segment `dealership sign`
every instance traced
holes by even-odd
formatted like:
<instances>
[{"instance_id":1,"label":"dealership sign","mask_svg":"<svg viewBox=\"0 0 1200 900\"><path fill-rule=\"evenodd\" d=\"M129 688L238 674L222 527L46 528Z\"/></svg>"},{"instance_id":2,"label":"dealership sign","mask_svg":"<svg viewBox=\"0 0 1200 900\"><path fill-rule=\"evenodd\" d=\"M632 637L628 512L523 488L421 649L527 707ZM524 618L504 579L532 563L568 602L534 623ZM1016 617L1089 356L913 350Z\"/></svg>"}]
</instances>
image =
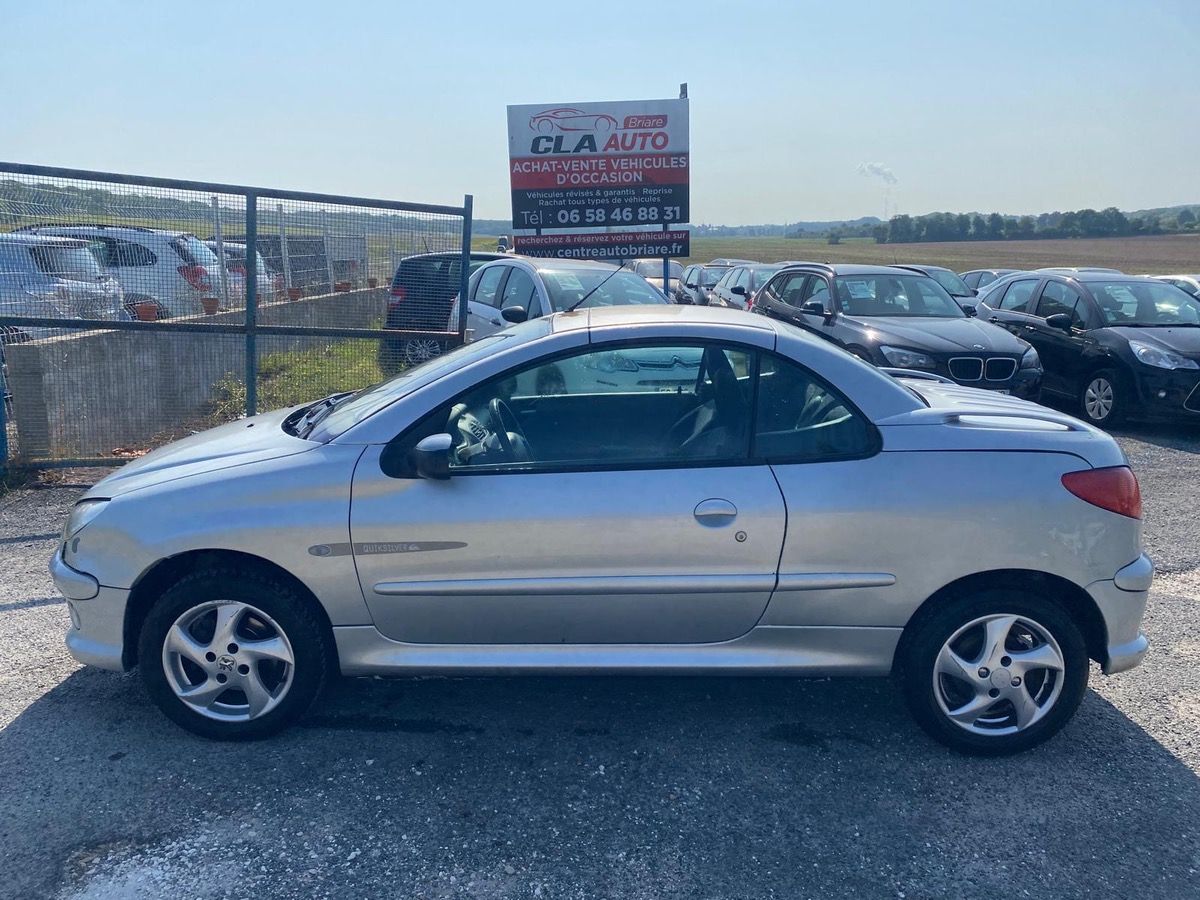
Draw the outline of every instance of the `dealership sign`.
<instances>
[{"instance_id":1,"label":"dealership sign","mask_svg":"<svg viewBox=\"0 0 1200 900\"><path fill-rule=\"evenodd\" d=\"M603 233L558 233L538 235L514 235L514 249L520 254L533 257L594 259L617 261L641 258L690 257L690 233L686 230L668 230Z\"/></svg>"},{"instance_id":2,"label":"dealership sign","mask_svg":"<svg viewBox=\"0 0 1200 900\"><path fill-rule=\"evenodd\" d=\"M688 100L625 101L589 104L508 106L508 116L513 227L518 230L600 228L642 226L675 226L689 221L689 149Z\"/></svg>"}]
</instances>

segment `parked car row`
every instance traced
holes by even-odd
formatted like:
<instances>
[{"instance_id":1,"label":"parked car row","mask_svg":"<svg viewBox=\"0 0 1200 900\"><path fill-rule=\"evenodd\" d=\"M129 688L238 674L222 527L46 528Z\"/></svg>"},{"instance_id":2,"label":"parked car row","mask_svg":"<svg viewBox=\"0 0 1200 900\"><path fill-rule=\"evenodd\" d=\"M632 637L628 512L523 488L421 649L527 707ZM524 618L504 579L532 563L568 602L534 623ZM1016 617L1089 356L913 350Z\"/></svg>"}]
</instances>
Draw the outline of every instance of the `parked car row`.
<instances>
[{"instance_id":1,"label":"parked car row","mask_svg":"<svg viewBox=\"0 0 1200 900\"><path fill-rule=\"evenodd\" d=\"M215 297L227 308L243 306L246 298L246 244L235 241L223 241L224 267L217 257L218 242L201 240L187 232L134 226L87 223L30 225L0 235L0 301L10 310L25 310L9 314L94 318L133 318L139 305L153 306L156 319L205 313L204 299ZM255 253L258 296L265 300L285 299L284 278L267 266L260 253Z\"/></svg>"}]
</instances>

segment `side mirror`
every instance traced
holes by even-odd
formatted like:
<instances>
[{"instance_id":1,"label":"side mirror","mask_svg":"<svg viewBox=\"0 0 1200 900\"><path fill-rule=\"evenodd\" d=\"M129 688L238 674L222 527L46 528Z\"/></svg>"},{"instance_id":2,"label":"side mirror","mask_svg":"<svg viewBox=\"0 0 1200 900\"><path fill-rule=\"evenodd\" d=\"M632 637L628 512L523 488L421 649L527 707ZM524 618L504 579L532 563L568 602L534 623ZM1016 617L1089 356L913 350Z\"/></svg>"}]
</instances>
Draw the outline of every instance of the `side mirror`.
<instances>
[{"instance_id":1,"label":"side mirror","mask_svg":"<svg viewBox=\"0 0 1200 900\"><path fill-rule=\"evenodd\" d=\"M731 293L735 295L742 296L747 296L747 291L744 285L736 285L731 288Z\"/></svg>"},{"instance_id":2,"label":"side mirror","mask_svg":"<svg viewBox=\"0 0 1200 900\"><path fill-rule=\"evenodd\" d=\"M1072 316L1064 313L1049 315L1045 321L1047 326L1052 328L1061 330L1070 333L1072 326Z\"/></svg>"},{"instance_id":3,"label":"side mirror","mask_svg":"<svg viewBox=\"0 0 1200 900\"><path fill-rule=\"evenodd\" d=\"M440 433L425 437L415 446L412 452L414 467L419 477L435 480L446 480L450 478L449 463L449 452L453 443L453 437L447 433Z\"/></svg>"},{"instance_id":4,"label":"side mirror","mask_svg":"<svg viewBox=\"0 0 1200 900\"><path fill-rule=\"evenodd\" d=\"M686 282L685 285L686 288L694 290L697 289L697 283L691 282Z\"/></svg>"},{"instance_id":5,"label":"side mirror","mask_svg":"<svg viewBox=\"0 0 1200 900\"><path fill-rule=\"evenodd\" d=\"M816 315L821 315L831 319L831 313L826 310L822 301L818 300L809 300L802 303L801 310L804 312Z\"/></svg>"},{"instance_id":6,"label":"side mirror","mask_svg":"<svg viewBox=\"0 0 1200 900\"><path fill-rule=\"evenodd\" d=\"M976 307L970 304L960 303L959 305L963 312L969 317L975 317L978 315L978 311Z\"/></svg>"},{"instance_id":7,"label":"side mirror","mask_svg":"<svg viewBox=\"0 0 1200 900\"><path fill-rule=\"evenodd\" d=\"M502 318L511 323L520 323L526 321L528 318L527 310L523 307L519 306L510 306L501 310Z\"/></svg>"}]
</instances>

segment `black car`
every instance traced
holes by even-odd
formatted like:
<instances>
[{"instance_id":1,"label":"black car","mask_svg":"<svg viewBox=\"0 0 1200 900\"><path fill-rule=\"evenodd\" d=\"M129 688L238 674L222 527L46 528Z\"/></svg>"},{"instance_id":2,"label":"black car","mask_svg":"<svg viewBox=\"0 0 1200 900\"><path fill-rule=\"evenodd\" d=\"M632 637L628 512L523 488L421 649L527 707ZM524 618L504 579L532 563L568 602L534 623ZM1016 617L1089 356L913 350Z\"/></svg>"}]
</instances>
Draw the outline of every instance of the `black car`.
<instances>
[{"instance_id":1,"label":"black car","mask_svg":"<svg viewBox=\"0 0 1200 900\"><path fill-rule=\"evenodd\" d=\"M1200 420L1200 301L1177 287L1148 277L1092 272L1065 274L1042 272L1011 276L979 304L979 315L1034 344L1045 368L1044 392L1077 404L1080 416L1097 425L1108 426L1123 418Z\"/></svg>"},{"instance_id":2,"label":"black car","mask_svg":"<svg viewBox=\"0 0 1200 900\"><path fill-rule=\"evenodd\" d=\"M439 252L409 256L400 261L390 287L385 328L441 332L445 330L451 302L460 289L462 253L457 252ZM444 340L432 338L388 338L381 339L378 358L381 371L389 376L406 367L438 355L446 349ZM470 257L470 273L489 261L510 258L507 253L471 252Z\"/></svg>"},{"instance_id":3,"label":"black car","mask_svg":"<svg viewBox=\"0 0 1200 900\"><path fill-rule=\"evenodd\" d=\"M1038 399L1043 370L1036 351L1024 340L969 315L934 279L911 270L887 266L808 264L783 268L757 295L751 311L789 321L840 346L864 360L880 366L929 371L965 385L1001 391L1029 399Z\"/></svg>"}]
</instances>

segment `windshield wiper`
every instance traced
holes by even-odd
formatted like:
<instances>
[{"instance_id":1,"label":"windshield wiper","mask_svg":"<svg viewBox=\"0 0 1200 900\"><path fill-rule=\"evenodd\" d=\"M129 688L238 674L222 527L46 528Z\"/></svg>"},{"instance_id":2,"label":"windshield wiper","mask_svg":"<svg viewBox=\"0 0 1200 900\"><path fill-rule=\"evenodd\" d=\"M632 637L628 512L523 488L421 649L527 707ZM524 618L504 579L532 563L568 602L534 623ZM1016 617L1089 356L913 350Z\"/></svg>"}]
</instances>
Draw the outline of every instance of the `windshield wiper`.
<instances>
[{"instance_id":1,"label":"windshield wiper","mask_svg":"<svg viewBox=\"0 0 1200 900\"><path fill-rule=\"evenodd\" d=\"M341 401L356 393L352 391L346 391L333 394L312 404L297 423L295 431L296 435L301 438L307 438L318 423L334 409Z\"/></svg>"},{"instance_id":2,"label":"windshield wiper","mask_svg":"<svg viewBox=\"0 0 1200 900\"><path fill-rule=\"evenodd\" d=\"M569 312L573 311L583 304L588 299L612 277L624 268L626 263L622 262L618 267L594 287L588 291L575 303L566 309L565 312Z\"/></svg>"}]
</instances>

